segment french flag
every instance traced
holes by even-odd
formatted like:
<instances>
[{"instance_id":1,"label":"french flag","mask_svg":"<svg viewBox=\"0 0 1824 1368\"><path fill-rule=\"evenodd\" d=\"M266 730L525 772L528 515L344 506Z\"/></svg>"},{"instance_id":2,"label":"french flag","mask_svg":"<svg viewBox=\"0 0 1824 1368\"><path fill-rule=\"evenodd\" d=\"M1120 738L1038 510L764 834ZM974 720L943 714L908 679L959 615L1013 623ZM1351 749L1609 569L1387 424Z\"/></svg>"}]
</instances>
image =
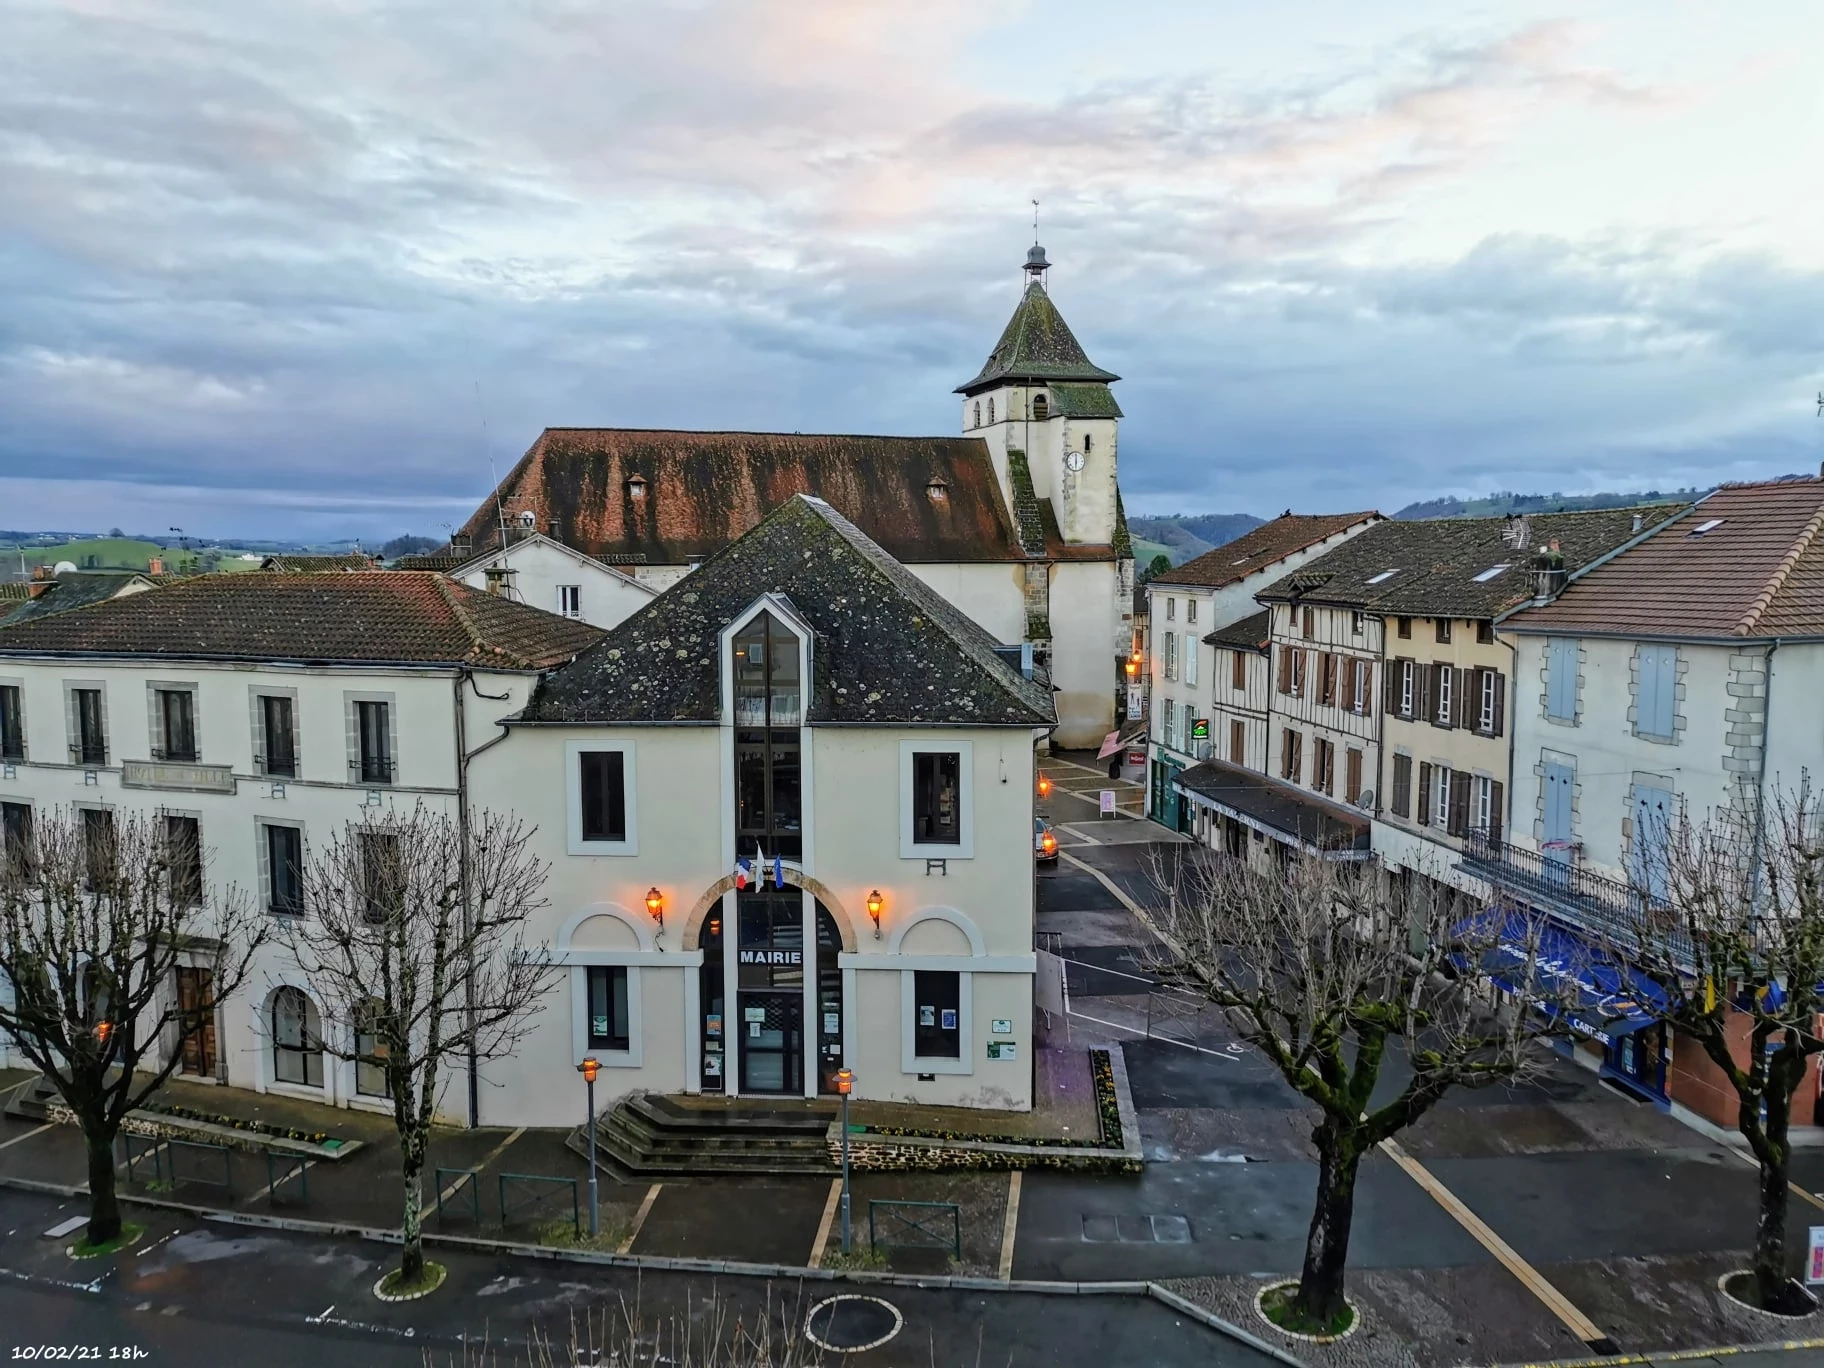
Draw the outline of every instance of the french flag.
<instances>
[{"instance_id":1,"label":"french flag","mask_svg":"<svg viewBox=\"0 0 1824 1368\"><path fill-rule=\"evenodd\" d=\"M736 858L734 875L737 890L745 890L754 873L752 864L745 858Z\"/></svg>"}]
</instances>

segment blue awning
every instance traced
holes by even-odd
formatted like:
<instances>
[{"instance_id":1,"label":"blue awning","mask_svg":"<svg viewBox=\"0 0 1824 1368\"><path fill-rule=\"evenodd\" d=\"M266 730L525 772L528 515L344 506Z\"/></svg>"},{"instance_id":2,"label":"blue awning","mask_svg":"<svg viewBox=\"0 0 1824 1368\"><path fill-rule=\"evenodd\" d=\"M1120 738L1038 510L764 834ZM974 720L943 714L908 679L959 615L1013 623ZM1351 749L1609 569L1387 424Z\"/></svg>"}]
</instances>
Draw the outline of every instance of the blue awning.
<instances>
[{"instance_id":1,"label":"blue awning","mask_svg":"<svg viewBox=\"0 0 1824 1368\"><path fill-rule=\"evenodd\" d=\"M1479 966L1472 966L1469 955L1452 956L1459 970L1479 969L1504 991L1530 999L1535 1007L1554 1016L1562 1015L1573 1031L1610 1046L1618 1037L1653 1026L1667 1009L1667 998L1659 985L1556 922L1512 909L1492 908L1462 921L1453 930L1453 937L1486 946Z\"/></svg>"}]
</instances>

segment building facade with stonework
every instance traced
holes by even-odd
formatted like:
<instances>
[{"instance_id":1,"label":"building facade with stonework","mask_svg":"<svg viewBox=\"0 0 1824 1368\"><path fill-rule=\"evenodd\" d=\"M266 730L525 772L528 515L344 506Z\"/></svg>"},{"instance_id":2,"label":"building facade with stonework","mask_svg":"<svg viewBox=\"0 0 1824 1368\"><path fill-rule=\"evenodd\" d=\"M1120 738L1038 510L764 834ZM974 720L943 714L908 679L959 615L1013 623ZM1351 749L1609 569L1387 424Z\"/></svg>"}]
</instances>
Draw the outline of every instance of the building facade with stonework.
<instances>
[{"instance_id":1,"label":"building facade with stonework","mask_svg":"<svg viewBox=\"0 0 1824 1368\"><path fill-rule=\"evenodd\" d=\"M1026 263L1027 282L1012 317L981 371L959 387L961 436L918 437L583 428L548 428L453 539L457 554L472 558L526 527L662 590L798 493L823 498L896 559L1001 642L1031 643L1057 689L1057 742L1065 746L1097 746L1114 726L1131 643L1134 562L1118 485L1119 409L1110 387L1119 377L1091 362L1049 296L1044 252L1035 246Z\"/></svg>"}]
</instances>

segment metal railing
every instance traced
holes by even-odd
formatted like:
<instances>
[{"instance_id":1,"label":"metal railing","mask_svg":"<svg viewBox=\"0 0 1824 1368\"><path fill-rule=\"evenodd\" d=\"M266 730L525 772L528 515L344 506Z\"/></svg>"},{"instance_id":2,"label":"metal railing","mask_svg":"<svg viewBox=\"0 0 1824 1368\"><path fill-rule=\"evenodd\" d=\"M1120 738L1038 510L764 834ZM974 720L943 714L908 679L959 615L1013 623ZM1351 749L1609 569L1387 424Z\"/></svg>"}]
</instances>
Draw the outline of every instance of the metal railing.
<instances>
[{"instance_id":1,"label":"metal railing","mask_svg":"<svg viewBox=\"0 0 1824 1368\"><path fill-rule=\"evenodd\" d=\"M1690 939L1672 925L1677 915L1668 902L1637 886L1596 873L1581 863L1574 849L1539 850L1490 839L1485 831L1469 831L1460 864L1466 871L1485 879L1499 891L1518 897L1594 933L1619 950L1637 952L1644 948L1669 951L1682 965L1693 963Z\"/></svg>"}]
</instances>

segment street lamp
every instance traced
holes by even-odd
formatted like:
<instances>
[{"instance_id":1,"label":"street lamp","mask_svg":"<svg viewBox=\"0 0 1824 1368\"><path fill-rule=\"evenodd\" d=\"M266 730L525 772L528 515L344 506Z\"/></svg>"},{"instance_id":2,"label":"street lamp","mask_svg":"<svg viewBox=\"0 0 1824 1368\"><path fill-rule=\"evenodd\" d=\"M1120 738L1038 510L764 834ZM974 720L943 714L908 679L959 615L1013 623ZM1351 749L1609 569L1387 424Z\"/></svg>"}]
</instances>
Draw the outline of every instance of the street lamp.
<instances>
[{"instance_id":1,"label":"street lamp","mask_svg":"<svg viewBox=\"0 0 1824 1368\"><path fill-rule=\"evenodd\" d=\"M592 1056L588 1056L577 1067L586 1082L587 1102L586 1127L588 1142L589 1231L592 1239L599 1235L598 1172L596 1158L596 1141L594 1089L600 1063Z\"/></svg>"},{"instance_id":2,"label":"street lamp","mask_svg":"<svg viewBox=\"0 0 1824 1368\"><path fill-rule=\"evenodd\" d=\"M1053 782L1048 775L1041 773L1037 781L1037 794L1041 801L1047 800L1053 787Z\"/></svg>"},{"instance_id":3,"label":"street lamp","mask_svg":"<svg viewBox=\"0 0 1824 1368\"><path fill-rule=\"evenodd\" d=\"M842 1165L841 1182L842 1248L845 1255L851 1252L850 1143L849 1122L849 1099L853 1083L853 1071L845 1066L836 1072L835 1079L837 1091L841 1099Z\"/></svg>"}]
</instances>

